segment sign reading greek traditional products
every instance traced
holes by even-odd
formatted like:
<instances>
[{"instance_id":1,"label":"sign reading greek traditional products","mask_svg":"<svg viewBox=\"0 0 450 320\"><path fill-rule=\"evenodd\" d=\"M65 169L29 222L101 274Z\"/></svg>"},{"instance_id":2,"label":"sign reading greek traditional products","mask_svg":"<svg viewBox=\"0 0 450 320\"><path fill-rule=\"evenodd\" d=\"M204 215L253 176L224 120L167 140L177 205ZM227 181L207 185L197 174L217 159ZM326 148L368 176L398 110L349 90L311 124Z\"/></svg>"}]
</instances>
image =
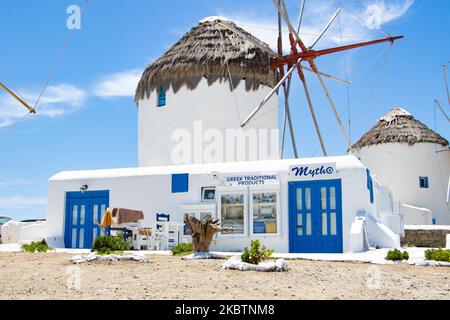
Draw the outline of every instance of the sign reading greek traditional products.
<instances>
[{"instance_id":1,"label":"sign reading greek traditional products","mask_svg":"<svg viewBox=\"0 0 450 320\"><path fill-rule=\"evenodd\" d=\"M224 181L227 185L236 186L249 186L266 185L270 185L279 184L279 179L277 174L273 174L253 175L228 176L224 177Z\"/></svg>"},{"instance_id":2,"label":"sign reading greek traditional products","mask_svg":"<svg viewBox=\"0 0 450 320\"><path fill-rule=\"evenodd\" d=\"M311 165L307 165L291 166L289 171L289 175L293 178L299 180L316 180L327 179L335 177L337 171L336 168L336 164L313 164Z\"/></svg>"}]
</instances>

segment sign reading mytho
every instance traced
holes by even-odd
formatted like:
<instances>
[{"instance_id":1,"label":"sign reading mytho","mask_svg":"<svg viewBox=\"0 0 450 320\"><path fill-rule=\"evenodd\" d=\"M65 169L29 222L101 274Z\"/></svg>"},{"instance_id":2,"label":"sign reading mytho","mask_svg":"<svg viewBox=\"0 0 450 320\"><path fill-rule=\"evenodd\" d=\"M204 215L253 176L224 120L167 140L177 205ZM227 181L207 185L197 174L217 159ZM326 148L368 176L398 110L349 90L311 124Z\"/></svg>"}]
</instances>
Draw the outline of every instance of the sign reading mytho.
<instances>
[{"instance_id":1,"label":"sign reading mytho","mask_svg":"<svg viewBox=\"0 0 450 320\"><path fill-rule=\"evenodd\" d=\"M336 175L336 164L312 164L314 165L309 165L291 166L289 171L289 175L294 178L300 180L316 180L332 178Z\"/></svg>"}]
</instances>

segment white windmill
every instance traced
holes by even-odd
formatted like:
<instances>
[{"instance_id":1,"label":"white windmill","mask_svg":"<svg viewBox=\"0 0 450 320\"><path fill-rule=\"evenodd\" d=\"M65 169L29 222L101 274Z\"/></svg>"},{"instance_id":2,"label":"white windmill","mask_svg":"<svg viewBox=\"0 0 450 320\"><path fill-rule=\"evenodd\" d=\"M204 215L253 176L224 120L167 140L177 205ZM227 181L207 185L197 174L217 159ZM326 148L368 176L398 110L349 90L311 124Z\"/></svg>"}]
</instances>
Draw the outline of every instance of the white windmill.
<instances>
[{"instance_id":1,"label":"white windmill","mask_svg":"<svg viewBox=\"0 0 450 320\"><path fill-rule=\"evenodd\" d=\"M263 108L273 95L283 86L285 100L285 104L282 139L282 146L281 150L284 150L286 131L286 125L289 125L294 155L297 159L299 156L295 139L294 130L291 116L289 100L291 89L293 71L297 71L303 87L311 114L324 156L327 156L327 150L325 144L316 115L309 89L305 78L304 71L309 71L314 73L317 77L338 123L349 149L351 148L351 141L343 125L336 107L323 79L325 77L340 81L345 81L321 72L319 70L315 62L316 59L322 56L386 42L394 43L395 41L403 38L403 36L389 37L382 39L348 45L321 50L315 50L314 48L330 27L340 13L340 9L336 12L310 47L306 47L299 34L305 7L305 0L302 0L297 28L292 25L286 5L285 0L272 0L278 12L278 56L272 59L270 64L273 69L278 70L281 80L258 106L245 120L241 126L245 128ZM283 33L282 24L283 19L289 29L290 51L290 55L284 55L282 36ZM302 65L302 63L307 63L309 68Z\"/></svg>"}]
</instances>

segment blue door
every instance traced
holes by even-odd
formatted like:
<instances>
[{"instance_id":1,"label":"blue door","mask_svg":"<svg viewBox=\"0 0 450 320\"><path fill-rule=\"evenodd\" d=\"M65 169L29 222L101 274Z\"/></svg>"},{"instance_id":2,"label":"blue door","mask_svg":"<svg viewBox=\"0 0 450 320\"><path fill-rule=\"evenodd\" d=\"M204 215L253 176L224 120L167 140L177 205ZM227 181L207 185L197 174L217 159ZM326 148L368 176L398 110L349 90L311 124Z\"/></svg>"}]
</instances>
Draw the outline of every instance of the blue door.
<instances>
[{"instance_id":1,"label":"blue door","mask_svg":"<svg viewBox=\"0 0 450 320\"><path fill-rule=\"evenodd\" d=\"M101 235L101 231L98 225L102 221L104 213L109 206L109 191L95 191L91 192L68 192L66 195L66 209L65 232L65 248L71 248L90 249L95 238Z\"/></svg>"},{"instance_id":2,"label":"blue door","mask_svg":"<svg viewBox=\"0 0 450 320\"><path fill-rule=\"evenodd\" d=\"M343 253L342 225L342 201L341 180L328 180L324 181L289 182L289 245L291 253Z\"/></svg>"}]
</instances>

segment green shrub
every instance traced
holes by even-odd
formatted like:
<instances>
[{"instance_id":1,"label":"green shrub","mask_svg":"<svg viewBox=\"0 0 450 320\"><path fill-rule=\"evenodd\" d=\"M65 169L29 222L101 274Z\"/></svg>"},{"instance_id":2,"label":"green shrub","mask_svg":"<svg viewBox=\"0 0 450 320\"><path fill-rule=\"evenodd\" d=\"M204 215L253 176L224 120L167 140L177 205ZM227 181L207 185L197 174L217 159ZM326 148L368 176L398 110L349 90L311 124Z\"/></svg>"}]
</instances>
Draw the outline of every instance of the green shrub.
<instances>
[{"instance_id":1,"label":"green shrub","mask_svg":"<svg viewBox=\"0 0 450 320\"><path fill-rule=\"evenodd\" d=\"M409 260L409 253L406 251L403 252L403 254L400 250L396 249L394 250L392 250L388 251L387 256L385 259L385 260L394 261L398 261Z\"/></svg>"},{"instance_id":2,"label":"green shrub","mask_svg":"<svg viewBox=\"0 0 450 320\"><path fill-rule=\"evenodd\" d=\"M103 255L130 250L131 246L129 242L124 241L123 236L103 236L97 237L94 241L93 247L92 248L92 252L96 252L101 255Z\"/></svg>"},{"instance_id":3,"label":"green shrub","mask_svg":"<svg viewBox=\"0 0 450 320\"><path fill-rule=\"evenodd\" d=\"M176 246L171 249L173 255L185 255L189 254L193 252L193 248L192 244L187 244L183 243Z\"/></svg>"},{"instance_id":4,"label":"green shrub","mask_svg":"<svg viewBox=\"0 0 450 320\"><path fill-rule=\"evenodd\" d=\"M443 262L450 262L450 250L444 250L441 248L437 249L439 250L430 249L432 250L427 250L425 253L425 258L428 260L438 261Z\"/></svg>"},{"instance_id":5,"label":"green shrub","mask_svg":"<svg viewBox=\"0 0 450 320\"><path fill-rule=\"evenodd\" d=\"M269 250L264 246L261 247L261 244L259 240L253 240L255 241L251 241L251 247L250 251L247 246L246 248L245 246L243 254L241 256L241 260L244 262L257 265L258 264L266 260L272 256L273 252L273 250Z\"/></svg>"},{"instance_id":6,"label":"green shrub","mask_svg":"<svg viewBox=\"0 0 450 320\"><path fill-rule=\"evenodd\" d=\"M21 246L21 249L26 252L31 253L39 252L40 253L44 253L48 251L53 250L53 248L49 247L45 239L41 240L43 241L37 242L33 242L30 244L26 244Z\"/></svg>"}]
</instances>

